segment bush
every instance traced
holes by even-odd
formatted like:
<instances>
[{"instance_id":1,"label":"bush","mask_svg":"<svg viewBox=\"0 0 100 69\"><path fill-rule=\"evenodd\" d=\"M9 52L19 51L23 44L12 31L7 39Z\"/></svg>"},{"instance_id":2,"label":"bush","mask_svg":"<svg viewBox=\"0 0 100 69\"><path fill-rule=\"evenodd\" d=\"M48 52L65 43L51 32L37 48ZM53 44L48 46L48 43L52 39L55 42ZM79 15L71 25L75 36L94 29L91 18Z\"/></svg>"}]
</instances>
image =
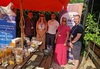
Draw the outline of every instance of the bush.
<instances>
[{"instance_id":1,"label":"bush","mask_svg":"<svg viewBox=\"0 0 100 69\"><path fill-rule=\"evenodd\" d=\"M100 44L100 33L99 24L95 21L97 21L94 16L95 15L89 14L88 15L86 21L85 29L85 33L84 40L86 45L85 46L89 45L88 44L88 41L91 40L98 44L99 46Z\"/></svg>"}]
</instances>

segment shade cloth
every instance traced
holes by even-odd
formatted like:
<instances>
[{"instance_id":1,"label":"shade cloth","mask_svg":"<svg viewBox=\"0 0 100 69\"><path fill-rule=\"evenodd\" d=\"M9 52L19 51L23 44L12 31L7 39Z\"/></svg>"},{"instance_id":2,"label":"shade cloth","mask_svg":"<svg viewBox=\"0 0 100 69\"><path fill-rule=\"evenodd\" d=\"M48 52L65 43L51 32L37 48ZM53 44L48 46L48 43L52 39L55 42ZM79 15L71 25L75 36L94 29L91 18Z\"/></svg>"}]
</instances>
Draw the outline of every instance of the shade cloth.
<instances>
[{"instance_id":1,"label":"shade cloth","mask_svg":"<svg viewBox=\"0 0 100 69\"><path fill-rule=\"evenodd\" d=\"M43 11L61 11L64 6L64 9L66 9L67 5L70 0L22 0L22 3L23 9L30 10ZM11 2L14 4L16 8L20 8L20 0L0 0L0 6L6 6Z\"/></svg>"}]
</instances>

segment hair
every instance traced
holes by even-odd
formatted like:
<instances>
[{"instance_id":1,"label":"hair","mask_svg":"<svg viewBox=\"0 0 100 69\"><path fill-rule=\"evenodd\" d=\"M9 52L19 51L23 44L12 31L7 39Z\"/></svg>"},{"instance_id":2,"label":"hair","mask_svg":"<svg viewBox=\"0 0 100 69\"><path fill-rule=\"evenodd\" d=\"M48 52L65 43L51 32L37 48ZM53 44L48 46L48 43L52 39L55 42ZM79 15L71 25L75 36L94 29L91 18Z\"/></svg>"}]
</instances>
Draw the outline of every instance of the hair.
<instances>
[{"instance_id":1,"label":"hair","mask_svg":"<svg viewBox=\"0 0 100 69\"><path fill-rule=\"evenodd\" d=\"M40 16L44 17L44 14L42 13L38 16L42 17Z\"/></svg>"},{"instance_id":2,"label":"hair","mask_svg":"<svg viewBox=\"0 0 100 69\"><path fill-rule=\"evenodd\" d=\"M56 20L56 14L53 12L51 12L51 18L52 20L52 15L54 15L55 16L54 20L55 18Z\"/></svg>"},{"instance_id":3,"label":"hair","mask_svg":"<svg viewBox=\"0 0 100 69\"><path fill-rule=\"evenodd\" d=\"M51 14L56 14L53 12L51 12Z\"/></svg>"},{"instance_id":4,"label":"hair","mask_svg":"<svg viewBox=\"0 0 100 69\"><path fill-rule=\"evenodd\" d=\"M29 13L34 13L32 11L28 11L27 15Z\"/></svg>"},{"instance_id":5,"label":"hair","mask_svg":"<svg viewBox=\"0 0 100 69\"><path fill-rule=\"evenodd\" d=\"M80 15L76 14L78 15L74 15L75 18L76 16L80 18Z\"/></svg>"},{"instance_id":6,"label":"hair","mask_svg":"<svg viewBox=\"0 0 100 69\"><path fill-rule=\"evenodd\" d=\"M43 21L43 23L46 23L46 19L44 14ZM40 23L41 22L41 18L39 16L38 23ZM40 15L43 14L42 12Z\"/></svg>"}]
</instances>

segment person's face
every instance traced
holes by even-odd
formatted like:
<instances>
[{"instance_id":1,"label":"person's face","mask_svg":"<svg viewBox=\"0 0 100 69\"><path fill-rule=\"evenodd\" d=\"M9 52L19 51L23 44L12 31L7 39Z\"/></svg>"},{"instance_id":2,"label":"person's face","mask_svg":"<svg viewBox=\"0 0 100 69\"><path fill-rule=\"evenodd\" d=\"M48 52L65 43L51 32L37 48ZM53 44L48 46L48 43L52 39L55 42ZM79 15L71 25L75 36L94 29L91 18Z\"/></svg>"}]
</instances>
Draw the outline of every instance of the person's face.
<instances>
[{"instance_id":1,"label":"person's face","mask_svg":"<svg viewBox=\"0 0 100 69\"><path fill-rule=\"evenodd\" d=\"M74 19L75 24L79 24L80 20L81 19L77 16L75 16Z\"/></svg>"},{"instance_id":2,"label":"person's face","mask_svg":"<svg viewBox=\"0 0 100 69\"><path fill-rule=\"evenodd\" d=\"M30 19L33 18L33 13L30 12L29 11L28 16Z\"/></svg>"},{"instance_id":3,"label":"person's face","mask_svg":"<svg viewBox=\"0 0 100 69\"><path fill-rule=\"evenodd\" d=\"M67 21L64 17L62 20L62 24L65 25L66 25Z\"/></svg>"},{"instance_id":4,"label":"person's face","mask_svg":"<svg viewBox=\"0 0 100 69\"><path fill-rule=\"evenodd\" d=\"M43 21L44 20L44 16L40 16L40 20Z\"/></svg>"},{"instance_id":5,"label":"person's face","mask_svg":"<svg viewBox=\"0 0 100 69\"><path fill-rule=\"evenodd\" d=\"M40 19L43 20L44 18L44 14L40 14Z\"/></svg>"},{"instance_id":6,"label":"person's face","mask_svg":"<svg viewBox=\"0 0 100 69\"><path fill-rule=\"evenodd\" d=\"M56 17L56 15L55 14L51 14L51 19L55 19Z\"/></svg>"}]
</instances>

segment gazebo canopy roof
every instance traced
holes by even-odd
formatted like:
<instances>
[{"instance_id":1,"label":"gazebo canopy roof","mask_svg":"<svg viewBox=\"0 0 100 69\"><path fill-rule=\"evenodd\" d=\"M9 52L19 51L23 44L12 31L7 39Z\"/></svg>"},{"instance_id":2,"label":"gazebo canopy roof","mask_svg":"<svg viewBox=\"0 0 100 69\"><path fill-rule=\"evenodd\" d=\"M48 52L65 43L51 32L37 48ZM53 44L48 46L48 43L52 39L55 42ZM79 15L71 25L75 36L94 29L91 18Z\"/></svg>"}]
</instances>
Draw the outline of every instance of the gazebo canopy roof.
<instances>
[{"instance_id":1,"label":"gazebo canopy roof","mask_svg":"<svg viewBox=\"0 0 100 69\"><path fill-rule=\"evenodd\" d=\"M67 6L67 4L68 4L70 0L22 0L22 3L23 9L30 10L43 11L61 11L63 7L65 10ZM0 6L7 6L11 1L13 3L16 8L20 8L20 0L0 0Z\"/></svg>"}]
</instances>

